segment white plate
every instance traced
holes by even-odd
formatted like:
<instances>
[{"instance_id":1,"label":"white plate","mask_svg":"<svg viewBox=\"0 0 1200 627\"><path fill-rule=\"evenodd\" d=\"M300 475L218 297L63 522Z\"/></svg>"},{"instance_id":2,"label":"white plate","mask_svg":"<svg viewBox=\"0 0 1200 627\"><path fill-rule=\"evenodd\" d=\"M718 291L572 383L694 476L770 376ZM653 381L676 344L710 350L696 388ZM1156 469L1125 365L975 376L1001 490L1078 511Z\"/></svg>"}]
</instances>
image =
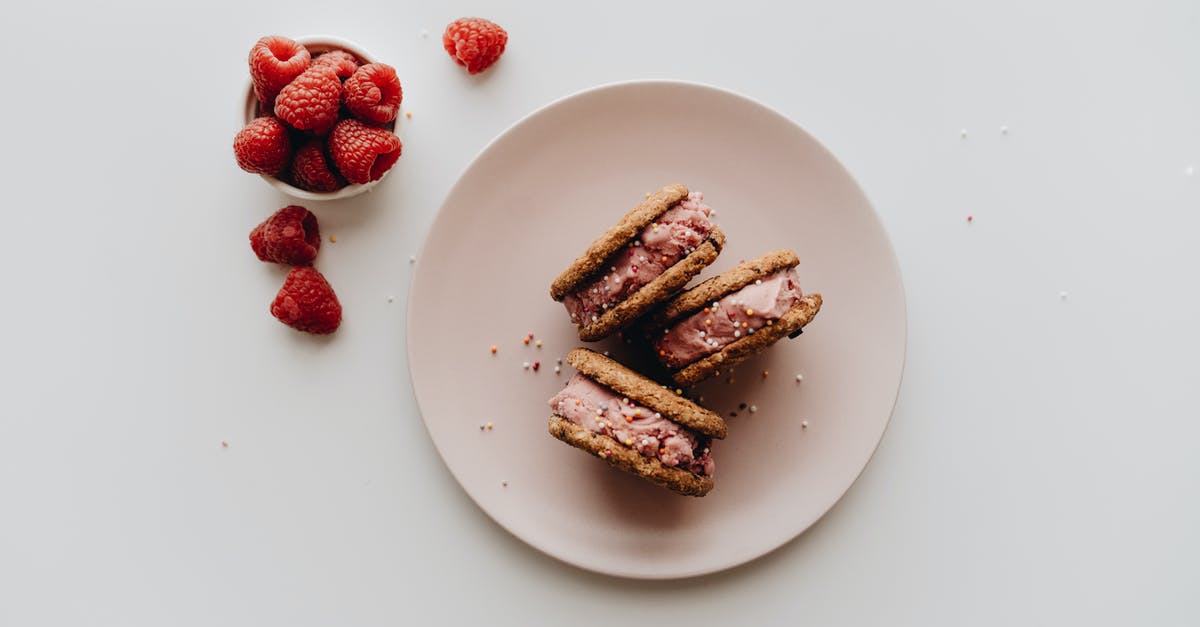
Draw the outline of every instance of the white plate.
<instances>
[{"instance_id":1,"label":"white plate","mask_svg":"<svg viewBox=\"0 0 1200 627\"><path fill-rule=\"evenodd\" d=\"M758 557L800 534L829 510L851 485L871 457L887 425L897 395L904 360L906 321L901 279L891 246L873 209L853 179L830 153L788 118L744 96L697 84L654 81L601 86L550 104L505 131L476 158L450 192L431 229L416 268L410 296L408 343L413 385L427 428L446 464L470 496L503 527L532 546L577 566L609 574L646 578L684 577L725 569ZM736 369L733 385L723 378L695 388L706 405L728 417L730 436L712 447L717 467L713 492L701 499L681 497L608 467L605 463L547 435L548 400L569 377L569 367L555 375L556 360L580 343L563 307L548 297L549 282L596 237L650 191L672 181L703 191L729 241L705 278L770 249L789 246L799 254L802 289L822 292L826 305L800 338L782 342ZM592 345L622 358L630 352L614 340ZM521 341L529 332L544 343L541 348ZM741 402L757 406L757 413L737 409ZM537 361L538 372L521 365Z\"/></svg>"}]
</instances>

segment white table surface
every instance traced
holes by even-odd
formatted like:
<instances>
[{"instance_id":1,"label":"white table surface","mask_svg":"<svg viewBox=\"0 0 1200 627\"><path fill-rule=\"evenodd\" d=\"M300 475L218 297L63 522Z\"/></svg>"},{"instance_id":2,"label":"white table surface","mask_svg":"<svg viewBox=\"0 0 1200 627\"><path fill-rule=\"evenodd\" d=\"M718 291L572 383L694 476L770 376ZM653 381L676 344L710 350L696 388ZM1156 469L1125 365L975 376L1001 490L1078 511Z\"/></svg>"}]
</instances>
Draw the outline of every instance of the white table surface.
<instances>
[{"instance_id":1,"label":"white table surface","mask_svg":"<svg viewBox=\"0 0 1200 627\"><path fill-rule=\"evenodd\" d=\"M168 625L637 624L1180 625L1200 623L1200 415L1194 393L1197 376L1200 246L1200 6L1192 3L1014 2L987 7L919 0L900 4L723 2L711 9L643 2L569 3L196 3L180 9L154 3L28 3L6 10L3 167L3 347L0 359L0 625ZM634 78L675 78L715 84L759 99L792 117L833 150L864 187L891 234L906 280L910 334L905 378L891 425L872 463L841 503L810 532L757 562L698 580L646 583L592 575L543 556L502 531L464 495L440 461L416 411L406 365L404 328L410 261L449 186L485 142L539 105L589 86ZM266 311L284 272L255 260L245 240L250 227L289 200L235 166L230 147L246 82L245 54L257 36L272 33L343 35L397 66L405 88L404 157L376 192L348 201L309 205L338 243L322 245L320 264L345 305L346 323L329 341L313 341L279 325ZM470 79L447 59L438 36L448 20L474 13L507 27L511 46L493 70Z\"/></svg>"}]
</instances>

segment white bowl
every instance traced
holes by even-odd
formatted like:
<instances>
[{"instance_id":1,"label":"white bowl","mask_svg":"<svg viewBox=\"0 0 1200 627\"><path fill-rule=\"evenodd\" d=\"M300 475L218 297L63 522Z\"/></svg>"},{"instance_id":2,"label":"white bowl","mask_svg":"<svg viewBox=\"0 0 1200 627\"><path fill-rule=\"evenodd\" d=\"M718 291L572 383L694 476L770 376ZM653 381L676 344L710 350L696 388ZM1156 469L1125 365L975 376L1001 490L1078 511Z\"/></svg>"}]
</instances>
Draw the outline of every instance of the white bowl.
<instances>
[{"instance_id":1,"label":"white bowl","mask_svg":"<svg viewBox=\"0 0 1200 627\"><path fill-rule=\"evenodd\" d=\"M390 168L380 179L363 184L351 184L332 192L314 192L301 189L275 177L266 175L260 175L265 181L280 191L293 197L305 200L334 200L352 197L368 191L388 175ZM334 50L343 50L352 54L359 59L360 64L375 63L376 59L367 51L353 42L333 36L315 35L295 38L295 41L306 47L314 58L320 54ZM243 124L247 124L260 115L259 102L254 93L252 80L247 87L244 103ZM395 133L396 120L385 127Z\"/></svg>"}]
</instances>

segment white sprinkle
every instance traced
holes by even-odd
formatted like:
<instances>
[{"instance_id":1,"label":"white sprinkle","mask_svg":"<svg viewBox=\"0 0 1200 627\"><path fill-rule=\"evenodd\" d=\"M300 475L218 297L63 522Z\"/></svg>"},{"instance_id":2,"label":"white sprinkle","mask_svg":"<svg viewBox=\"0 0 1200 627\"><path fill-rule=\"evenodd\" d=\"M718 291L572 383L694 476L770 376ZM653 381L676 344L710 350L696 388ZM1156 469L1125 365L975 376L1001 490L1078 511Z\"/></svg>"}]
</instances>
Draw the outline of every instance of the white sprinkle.
<instances>
[{"instance_id":1,"label":"white sprinkle","mask_svg":"<svg viewBox=\"0 0 1200 627\"><path fill-rule=\"evenodd\" d=\"M529 369L530 367L530 363L526 361L527 362L523 362L522 367L525 369Z\"/></svg>"},{"instance_id":2,"label":"white sprinkle","mask_svg":"<svg viewBox=\"0 0 1200 627\"><path fill-rule=\"evenodd\" d=\"M423 38L428 38L429 34L428 30L424 28L422 28L420 32L420 36Z\"/></svg>"},{"instance_id":3,"label":"white sprinkle","mask_svg":"<svg viewBox=\"0 0 1200 627\"><path fill-rule=\"evenodd\" d=\"M1002 135L1007 135L1009 130L1007 126L1008 125L1001 125L999 130Z\"/></svg>"},{"instance_id":4,"label":"white sprinkle","mask_svg":"<svg viewBox=\"0 0 1200 627\"><path fill-rule=\"evenodd\" d=\"M1195 171L1195 167L1190 165L1185 168L1185 175L1190 177L1194 175Z\"/></svg>"},{"instance_id":5,"label":"white sprinkle","mask_svg":"<svg viewBox=\"0 0 1200 627\"><path fill-rule=\"evenodd\" d=\"M712 303L712 308L714 308L714 309L718 307L718 303L715 301L713 302Z\"/></svg>"},{"instance_id":6,"label":"white sprinkle","mask_svg":"<svg viewBox=\"0 0 1200 627\"><path fill-rule=\"evenodd\" d=\"M657 419L661 419L661 414L656 412L654 415L654 418Z\"/></svg>"},{"instance_id":7,"label":"white sprinkle","mask_svg":"<svg viewBox=\"0 0 1200 627\"><path fill-rule=\"evenodd\" d=\"M598 416L602 416L604 410L602 409L598 409L597 408L596 413Z\"/></svg>"},{"instance_id":8,"label":"white sprinkle","mask_svg":"<svg viewBox=\"0 0 1200 627\"><path fill-rule=\"evenodd\" d=\"M755 282L755 285L761 285L762 283L761 279L757 279Z\"/></svg>"},{"instance_id":9,"label":"white sprinkle","mask_svg":"<svg viewBox=\"0 0 1200 627\"><path fill-rule=\"evenodd\" d=\"M1065 301L1068 297L1068 292L1066 291L1060 291L1059 295L1060 299Z\"/></svg>"},{"instance_id":10,"label":"white sprinkle","mask_svg":"<svg viewBox=\"0 0 1200 627\"><path fill-rule=\"evenodd\" d=\"M802 428L806 429L809 425L808 421L807 420L803 420L801 424Z\"/></svg>"},{"instance_id":11,"label":"white sprinkle","mask_svg":"<svg viewBox=\"0 0 1200 627\"><path fill-rule=\"evenodd\" d=\"M409 260L410 264L415 263L416 259L415 255L410 255L410 256Z\"/></svg>"},{"instance_id":12,"label":"white sprinkle","mask_svg":"<svg viewBox=\"0 0 1200 627\"><path fill-rule=\"evenodd\" d=\"M747 335L752 334L754 333L755 329L751 328L750 327L747 331Z\"/></svg>"},{"instance_id":13,"label":"white sprinkle","mask_svg":"<svg viewBox=\"0 0 1200 627\"><path fill-rule=\"evenodd\" d=\"M703 396L699 396L697 400L699 402L704 402L704 398Z\"/></svg>"},{"instance_id":14,"label":"white sprinkle","mask_svg":"<svg viewBox=\"0 0 1200 627\"><path fill-rule=\"evenodd\" d=\"M755 405L750 405L749 410L752 413L756 413L757 411L757 406Z\"/></svg>"},{"instance_id":15,"label":"white sprinkle","mask_svg":"<svg viewBox=\"0 0 1200 627\"><path fill-rule=\"evenodd\" d=\"M795 381L798 383L803 382L804 378L802 374L797 374L795 377Z\"/></svg>"},{"instance_id":16,"label":"white sprinkle","mask_svg":"<svg viewBox=\"0 0 1200 627\"><path fill-rule=\"evenodd\" d=\"M594 322L598 320L598 316L597 315L593 315L592 317L592 321Z\"/></svg>"},{"instance_id":17,"label":"white sprinkle","mask_svg":"<svg viewBox=\"0 0 1200 627\"><path fill-rule=\"evenodd\" d=\"M390 303L394 302L394 296L389 295L387 298L387 302Z\"/></svg>"},{"instance_id":18,"label":"white sprinkle","mask_svg":"<svg viewBox=\"0 0 1200 627\"><path fill-rule=\"evenodd\" d=\"M555 366L554 370L555 374L559 374L561 371L561 367L557 366Z\"/></svg>"},{"instance_id":19,"label":"white sprinkle","mask_svg":"<svg viewBox=\"0 0 1200 627\"><path fill-rule=\"evenodd\" d=\"M616 270L615 266L613 266L609 268L611 272L615 272Z\"/></svg>"},{"instance_id":20,"label":"white sprinkle","mask_svg":"<svg viewBox=\"0 0 1200 627\"><path fill-rule=\"evenodd\" d=\"M700 331L698 335L702 338L706 336L706 332L704 331Z\"/></svg>"},{"instance_id":21,"label":"white sprinkle","mask_svg":"<svg viewBox=\"0 0 1200 627\"><path fill-rule=\"evenodd\" d=\"M966 138L968 134L966 129L965 128L960 130L960 138L964 139Z\"/></svg>"},{"instance_id":22,"label":"white sprinkle","mask_svg":"<svg viewBox=\"0 0 1200 627\"><path fill-rule=\"evenodd\" d=\"M735 338L740 337L741 333L740 330L735 330L734 335Z\"/></svg>"},{"instance_id":23,"label":"white sprinkle","mask_svg":"<svg viewBox=\"0 0 1200 627\"><path fill-rule=\"evenodd\" d=\"M607 310L609 306L608 303L603 303L601 308Z\"/></svg>"},{"instance_id":24,"label":"white sprinkle","mask_svg":"<svg viewBox=\"0 0 1200 627\"><path fill-rule=\"evenodd\" d=\"M603 354L605 356L609 356L609 351L604 351Z\"/></svg>"},{"instance_id":25,"label":"white sprinkle","mask_svg":"<svg viewBox=\"0 0 1200 627\"><path fill-rule=\"evenodd\" d=\"M508 485L508 481L503 479L501 483L502 487L507 487Z\"/></svg>"}]
</instances>

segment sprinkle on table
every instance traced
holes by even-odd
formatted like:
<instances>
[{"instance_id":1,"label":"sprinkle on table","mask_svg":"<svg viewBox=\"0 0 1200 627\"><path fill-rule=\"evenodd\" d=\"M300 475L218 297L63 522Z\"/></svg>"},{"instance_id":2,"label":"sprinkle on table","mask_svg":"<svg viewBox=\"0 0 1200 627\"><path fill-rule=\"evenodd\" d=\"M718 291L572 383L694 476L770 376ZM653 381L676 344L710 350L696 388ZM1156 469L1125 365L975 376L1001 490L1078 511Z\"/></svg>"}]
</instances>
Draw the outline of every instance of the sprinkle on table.
<instances>
[{"instance_id":1,"label":"sprinkle on table","mask_svg":"<svg viewBox=\"0 0 1200 627\"><path fill-rule=\"evenodd\" d=\"M738 409L741 410L743 410L747 408L747 404L743 402L744 403L739 403Z\"/></svg>"},{"instance_id":2,"label":"sprinkle on table","mask_svg":"<svg viewBox=\"0 0 1200 627\"><path fill-rule=\"evenodd\" d=\"M795 377L795 382L799 383L803 382L804 378L803 374L802 374L797 373Z\"/></svg>"},{"instance_id":3,"label":"sprinkle on table","mask_svg":"<svg viewBox=\"0 0 1200 627\"><path fill-rule=\"evenodd\" d=\"M410 255L409 262L411 264L415 263L416 259L415 255Z\"/></svg>"},{"instance_id":4,"label":"sprinkle on table","mask_svg":"<svg viewBox=\"0 0 1200 627\"><path fill-rule=\"evenodd\" d=\"M506 480L502 480L501 483L502 487L507 487L508 485L508 481Z\"/></svg>"},{"instance_id":5,"label":"sprinkle on table","mask_svg":"<svg viewBox=\"0 0 1200 627\"><path fill-rule=\"evenodd\" d=\"M554 369L554 373L558 375L561 371L561 367L556 365Z\"/></svg>"},{"instance_id":6,"label":"sprinkle on table","mask_svg":"<svg viewBox=\"0 0 1200 627\"><path fill-rule=\"evenodd\" d=\"M759 410L758 409L756 405L750 405L749 409L750 413L755 413Z\"/></svg>"},{"instance_id":7,"label":"sprinkle on table","mask_svg":"<svg viewBox=\"0 0 1200 627\"><path fill-rule=\"evenodd\" d=\"M534 372L537 372L540 368L540 361L534 361L531 367Z\"/></svg>"},{"instance_id":8,"label":"sprinkle on table","mask_svg":"<svg viewBox=\"0 0 1200 627\"><path fill-rule=\"evenodd\" d=\"M763 370L761 374L762 378L766 379L769 375L769 371L765 370Z\"/></svg>"},{"instance_id":9,"label":"sprinkle on table","mask_svg":"<svg viewBox=\"0 0 1200 627\"><path fill-rule=\"evenodd\" d=\"M1060 299L1066 301L1069 295L1067 291L1060 291L1059 295Z\"/></svg>"},{"instance_id":10,"label":"sprinkle on table","mask_svg":"<svg viewBox=\"0 0 1200 627\"><path fill-rule=\"evenodd\" d=\"M543 342L540 340L536 340L535 342L535 346L538 348L540 348L543 346Z\"/></svg>"},{"instance_id":11,"label":"sprinkle on table","mask_svg":"<svg viewBox=\"0 0 1200 627\"><path fill-rule=\"evenodd\" d=\"M490 352L495 355L498 351L498 346L494 344L490 346Z\"/></svg>"},{"instance_id":12,"label":"sprinkle on table","mask_svg":"<svg viewBox=\"0 0 1200 627\"><path fill-rule=\"evenodd\" d=\"M522 364L523 369L529 370L527 369L529 369L531 365L530 362L526 361Z\"/></svg>"},{"instance_id":13,"label":"sprinkle on table","mask_svg":"<svg viewBox=\"0 0 1200 627\"><path fill-rule=\"evenodd\" d=\"M221 445L223 448L227 448L230 446L229 445L228 441L224 440L221 441Z\"/></svg>"},{"instance_id":14,"label":"sprinkle on table","mask_svg":"<svg viewBox=\"0 0 1200 627\"><path fill-rule=\"evenodd\" d=\"M330 235L329 237L329 241L332 243L336 243L337 242L337 238L336 235Z\"/></svg>"},{"instance_id":15,"label":"sprinkle on table","mask_svg":"<svg viewBox=\"0 0 1200 627\"><path fill-rule=\"evenodd\" d=\"M485 426L487 430L493 430L494 426L495 425L491 422L487 422Z\"/></svg>"},{"instance_id":16,"label":"sprinkle on table","mask_svg":"<svg viewBox=\"0 0 1200 627\"><path fill-rule=\"evenodd\" d=\"M807 429L809 425L808 421L807 420L803 420L801 423L801 427L804 429Z\"/></svg>"},{"instance_id":17,"label":"sprinkle on table","mask_svg":"<svg viewBox=\"0 0 1200 627\"><path fill-rule=\"evenodd\" d=\"M412 113L411 111L407 111L405 114L406 119L412 119Z\"/></svg>"},{"instance_id":18,"label":"sprinkle on table","mask_svg":"<svg viewBox=\"0 0 1200 627\"><path fill-rule=\"evenodd\" d=\"M973 223L973 215L968 215L966 219L968 223Z\"/></svg>"}]
</instances>

